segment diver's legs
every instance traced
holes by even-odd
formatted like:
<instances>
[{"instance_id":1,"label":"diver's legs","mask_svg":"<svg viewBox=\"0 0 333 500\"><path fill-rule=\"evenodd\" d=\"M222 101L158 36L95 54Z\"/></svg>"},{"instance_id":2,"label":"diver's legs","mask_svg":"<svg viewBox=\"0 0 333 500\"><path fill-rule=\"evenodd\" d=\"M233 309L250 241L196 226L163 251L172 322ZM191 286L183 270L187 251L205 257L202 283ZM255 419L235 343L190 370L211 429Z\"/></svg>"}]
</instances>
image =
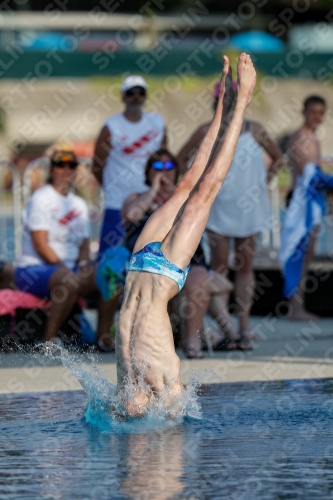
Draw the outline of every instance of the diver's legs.
<instances>
[{"instance_id":1,"label":"diver's legs","mask_svg":"<svg viewBox=\"0 0 333 500\"><path fill-rule=\"evenodd\" d=\"M223 143L218 146L211 162L207 167L203 175L182 210L179 218L163 241L162 249L167 258L176 265L183 269L187 266L199 243L206 225L211 207L222 185L231 165L243 121L246 108L250 101L252 92L256 81L256 74L250 56L241 53L237 69L238 73L239 89L235 109L229 125L227 129Z\"/></svg>"}]
</instances>

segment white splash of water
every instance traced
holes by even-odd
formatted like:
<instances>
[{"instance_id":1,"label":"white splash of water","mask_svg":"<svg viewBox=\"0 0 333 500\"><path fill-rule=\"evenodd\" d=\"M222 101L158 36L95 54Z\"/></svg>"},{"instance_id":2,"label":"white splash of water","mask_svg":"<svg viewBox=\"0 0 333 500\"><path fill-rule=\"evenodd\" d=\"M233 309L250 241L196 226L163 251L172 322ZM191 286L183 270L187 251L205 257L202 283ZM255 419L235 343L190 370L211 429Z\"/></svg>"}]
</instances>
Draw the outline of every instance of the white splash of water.
<instances>
[{"instance_id":1,"label":"white splash of water","mask_svg":"<svg viewBox=\"0 0 333 500\"><path fill-rule=\"evenodd\" d=\"M126 384L125 391L121 398L116 393L116 386L109 381L103 372L98 366L93 354L88 354L89 362L83 362L81 357L73 352L69 353L65 348L58 346L56 352L44 347L44 354L49 357L60 359L63 365L69 369L82 386L88 397L86 410L84 415L87 423L97 427L103 431L110 431L114 433L132 433L149 432L161 427L178 425L186 419L201 419L201 409L197 394L198 386L207 375L207 370L200 373L193 372L188 383L177 397L173 396L171 405L167 387L164 395L154 398L151 402L144 417L137 419L128 417L121 402L124 398L131 398L138 387L130 381ZM147 392L151 389L145 384L143 376L139 377L140 391Z\"/></svg>"}]
</instances>

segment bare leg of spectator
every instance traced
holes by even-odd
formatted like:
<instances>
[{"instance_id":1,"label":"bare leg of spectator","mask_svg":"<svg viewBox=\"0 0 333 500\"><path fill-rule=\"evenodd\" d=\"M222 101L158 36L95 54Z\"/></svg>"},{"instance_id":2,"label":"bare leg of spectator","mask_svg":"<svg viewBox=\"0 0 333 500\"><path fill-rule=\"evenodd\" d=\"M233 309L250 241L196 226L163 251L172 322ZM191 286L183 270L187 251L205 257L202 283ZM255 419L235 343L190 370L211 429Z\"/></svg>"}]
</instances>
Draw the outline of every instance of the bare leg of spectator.
<instances>
[{"instance_id":1,"label":"bare leg of spectator","mask_svg":"<svg viewBox=\"0 0 333 500\"><path fill-rule=\"evenodd\" d=\"M235 238L235 265L236 269L235 286L235 297L238 308L239 324L239 334L243 337L253 338L250 331L249 316L252 303L255 281L253 270L253 258L255 253L256 239L256 235L253 235L247 238Z\"/></svg>"},{"instance_id":2,"label":"bare leg of spectator","mask_svg":"<svg viewBox=\"0 0 333 500\"><path fill-rule=\"evenodd\" d=\"M222 332L224 332L227 339L232 341L238 336L233 327L230 315L228 309L228 304L229 292L228 294L214 295L211 298L209 305L209 313L212 317L218 324Z\"/></svg>"},{"instance_id":3,"label":"bare leg of spectator","mask_svg":"<svg viewBox=\"0 0 333 500\"><path fill-rule=\"evenodd\" d=\"M228 303L230 290L218 295L212 294L209 306L209 312L225 334L230 343L227 347L231 350L237 347L233 340L237 335L234 331L231 323L231 319L228 310ZM211 266L212 270L219 275L227 276L228 272L229 241L229 237L217 234L211 231L207 231L207 234L210 247L211 257Z\"/></svg>"},{"instance_id":4,"label":"bare leg of spectator","mask_svg":"<svg viewBox=\"0 0 333 500\"><path fill-rule=\"evenodd\" d=\"M114 351L114 340L110 334L111 328L114 322L114 316L119 307L119 298L121 291L120 289L116 296L110 300L104 301L101 297L98 302L98 315L97 338L98 345L102 351ZM99 293L96 283L96 268L91 268L80 274L80 288L79 295L85 297L95 295Z\"/></svg>"},{"instance_id":5,"label":"bare leg of spectator","mask_svg":"<svg viewBox=\"0 0 333 500\"><path fill-rule=\"evenodd\" d=\"M181 312L186 315L186 336L184 350L188 358L202 358L203 356L201 345L201 339L204 335L203 326L203 318L207 310L210 298L209 292L208 275L206 268L199 266L192 266L189 272L183 289L186 296L186 310Z\"/></svg>"},{"instance_id":6,"label":"bare leg of spectator","mask_svg":"<svg viewBox=\"0 0 333 500\"><path fill-rule=\"evenodd\" d=\"M238 336L233 328L230 315L228 309L228 302L230 293L234 288L233 284L226 278L225 274L219 273L212 271L209 273L210 297L209 308L208 312L218 324L221 330L230 341L231 341Z\"/></svg>"},{"instance_id":7,"label":"bare leg of spectator","mask_svg":"<svg viewBox=\"0 0 333 500\"><path fill-rule=\"evenodd\" d=\"M211 278L210 282L211 292L211 297L209 305L209 313L216 321L228 342L229 343L223 343L225 350L231 350L235 349L248 350L252 348L249 342L240 335L234 330L228 308L228 301L230 292L233 290L233 286L231 282L225 278L223 274L212 272L210 274Z\"/></svg>"},{"instance_id":8,"label":"bare leg of spectator","mask_svg":"<svg viewBox=\"0 0 333 500\"><path fill-rule=\"evenodd\" d=\"M210 248L211 256L211 268L218 273L224 274L226 277L228 273L229 240L229 237L217 234L211 231L207 231L207 234Z\"/></svg>"},{"instance_id":9,"label":"bare leg of spectator","mask_svg":"<svg viewBox=\"0 0 333 500\"><path fill-rule=\"evenodd\" d=\"M316 240L319 229L319 226L315 227L310 236L309 246L304 258L302 273L299 284L299 287L296 293L290 300L291 310L291 314L287 319L295 321L318 321L320 317L305 310L304 301L304 288L306 276L309 264L313 257L314 253Z\"/></svg>"},{"instance_id":10,"label":"bare leg of spectator","mask_svg":"<svg viewBox=\"0 0 333 500\"><path fill-rule=\"evenodd\" d=\"M252 266L256 237L248 238L236 238L235 244L236 258L236 269L237 267L235 289L236 301L239 305L239 333L236 337L236 340L242 338L249 328L248 322L248 318L251 305L253 292L252 287L247 291L240 288L245 287L253 281ZM211 231L207 231L211 254L211 266L214 271L222 274L227 275L228 269L229 243L229 237L217 234ZM212 314L226 334L228 340L235 340L235 333L228 317L227 302L227 296L214 298L210 308ZM244 341L240 347L245 350L252 348ZM234 342L228 348L234 347Z\"/></svg>"},{"instance_id":11,"label":"bare leg of spectator","mask_svg":"<svg viewBox=\"0 0 333 500\"><path fill-rule=\"evenodd\" d=\"M50 341L54 340L61 325L68 317L78 297L79 283L79 278L72 272L65 268L60 268L52 274L49 285L52 303L50 310L50 314L47 321L46 331L42 341Z\"/></svg>"},{"instance_id":12,"label":"bare leg of spectator","mask_svg":"<svg viewBox=\"0 0 333 500\"><path fill-rule=\"evenodd\" d=\"M119 308L119 297L120 293L118 293L116 297L108 301L105 301L99 298L98 307L98 322L97 337L98 345L101 350L108 351L114 351L114 340L110 334L111 326L113 325L114 321L115 314Z\"/></svg>"}]
</instances>

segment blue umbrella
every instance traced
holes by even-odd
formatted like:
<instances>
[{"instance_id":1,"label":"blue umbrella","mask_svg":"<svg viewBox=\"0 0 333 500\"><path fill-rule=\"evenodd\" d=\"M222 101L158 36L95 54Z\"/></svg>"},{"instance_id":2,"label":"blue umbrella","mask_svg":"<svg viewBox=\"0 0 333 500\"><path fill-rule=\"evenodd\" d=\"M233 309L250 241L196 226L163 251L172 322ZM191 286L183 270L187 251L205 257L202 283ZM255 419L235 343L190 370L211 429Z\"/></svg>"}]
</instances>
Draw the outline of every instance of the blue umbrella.
<instances>
[{"instance_id":1,"label":"blue umbrella","mask_svg":"<svg viewBox=\"0 0 333 500\"><path fill-rule=\"evenodd\" d=\"M266 32L256 31L249 31L247 32L242 32L231 36L230 40L230 44L236 49L245 51L250 52L282 52L285 50L285 46L284 42L272 35Z\"/></svg>"},{"instance_id":2,"label":"blue umbrella","mask_svg":"<svg viewBox=\"0 0 333 500\"><path fill-rule=\"evenodd\" d=\"M62 46L62 39L65 38L63 34L56 32L37 32L32 35L29 35L29 40L24 44L26 50L30 50L45 51L50 50L53 48L60 49Z\"/></svg>"}]
</instances>

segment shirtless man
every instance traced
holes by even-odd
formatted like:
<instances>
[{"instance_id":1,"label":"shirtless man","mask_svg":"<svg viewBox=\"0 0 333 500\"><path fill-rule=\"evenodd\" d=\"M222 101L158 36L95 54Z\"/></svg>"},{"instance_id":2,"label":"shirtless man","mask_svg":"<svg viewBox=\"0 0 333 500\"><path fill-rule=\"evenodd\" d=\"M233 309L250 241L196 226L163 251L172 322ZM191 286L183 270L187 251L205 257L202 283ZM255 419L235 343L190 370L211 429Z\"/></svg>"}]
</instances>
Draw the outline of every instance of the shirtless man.
<instances>
[{"instance_id":1,"label":"shirtless man","mask_svg":"<svg viewBox=\"0 0 333 500\"><path fill-rule=\"evenodd\" d=\"M321 96L313 95L305 99L303 106L303 111L304 121L302 126L288 137L287 152L292 172L292 179L291 196L296 184L297 178L303 174L304 168L307 163L313 163L320 166L321 158L320 142L315 133L319 125L323 122L326 110L326 102ZM318 320L318 317L306 311L304 307L304 290L299 286L297 293L290 299L291 309L290 320L301 321L305 321ZM320 226L316 226L311 234L307 251L305 256L301 279L302 280L306 274L308 266L313 256L317 233Z\"/></svg>"},{"instance_id":2,"label":"shirtless man","mask_svg":"<svg viewBox=\"0 0 333 500\"><path fill-rule=\"evenodd\" d=\"M305 164L311 162L320 165L321 159L320 143L315 134L317 127L323 122L326 110L326 102L322 97L314 95L308 97L303 104L303 109L304 123L300 128L290 135L287 144L287 152L292 172L292 189L294 189L298 175L302 175Z\"/></svg>"},{"instance_id":3,"label":"shirtless man","mask_svg":"<svg viewBox=\"0 0 333 500\"><path fill-rule=\"evenodd\" d=\"M125 286L123 302L119 317L119 327L116 338L117 372L117 394L120 406L128 416L140 417L146 414L151 403L160 400L170 409L170 414L174 415L177 397L183 389L180 374L180 361L175 351L171 326L167 311L167 304L183 287L189 269L188 265L202 237L212 204L230 168L246 110L256 83L256 74L250 56L241 53L237 67L239 88L233 115L221 142L223 99L227 75L231 78L229 67L229 59L225 56L218 104L214 118L191 167L177 185L170 199L151 215L137 241L129 265Z\"/></svg>"}]
</instances>

